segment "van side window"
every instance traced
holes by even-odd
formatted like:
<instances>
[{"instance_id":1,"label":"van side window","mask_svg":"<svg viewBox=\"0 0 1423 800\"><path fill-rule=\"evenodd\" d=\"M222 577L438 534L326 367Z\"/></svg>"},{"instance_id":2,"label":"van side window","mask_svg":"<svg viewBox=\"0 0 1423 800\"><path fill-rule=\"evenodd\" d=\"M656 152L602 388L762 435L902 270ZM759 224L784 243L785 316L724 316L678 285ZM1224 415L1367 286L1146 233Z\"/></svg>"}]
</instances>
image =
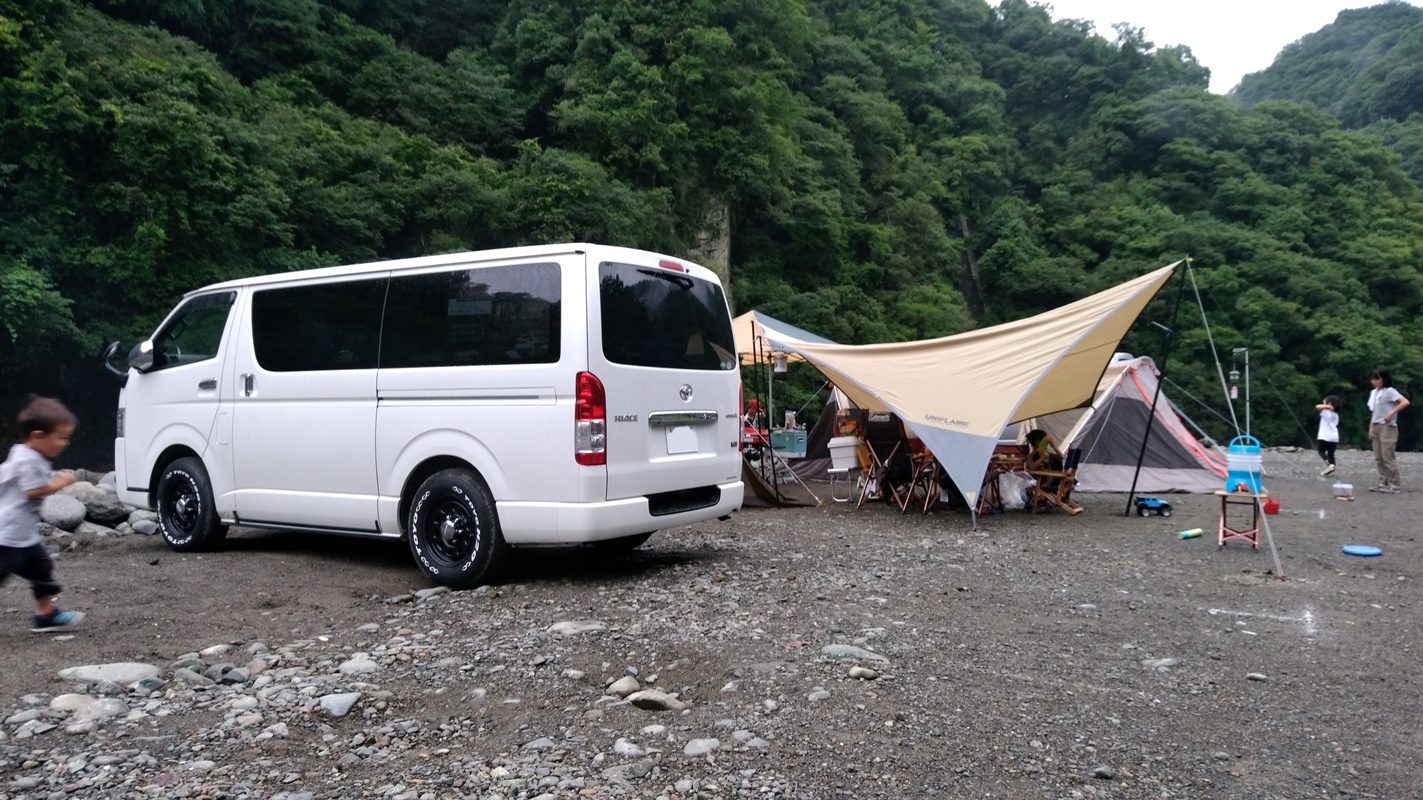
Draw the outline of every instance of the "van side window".
<instances>
[{"instance_id":1,"label":"van side window","mask_svg":"<svg viewBox=\"0 0 1423 800\"><path fill-rule=\"evenodd\" d=\"M225 326L236 296L235 291L194 297L185 302L173 316L153 338L154 352L154 364L150 372L212 359L218 351Z\"/></svg>"},{"instance_id":2,"label":"van side window","mask_svg":"<svg viewBox=\"0 0 1423 800\"><path fill-rule=\"evenodd\" d=\"M384 324L380 368L404 368L557 363L560 356L561 306L561 269L557 263L534 263L392 277Z\"/></svg>"},{"instance_id":3,"label":"van side window","mask_svg":"<svg viewBox=\"0 0 1423 800\"><path fill-rule=\"evenodd\" d=\"M262 289L254 292L252 299L252 321L254 352L258 364L265 370L280 372L373 369L378 364L381 316L388 280L381 278L282 288Z\"/></svg>"},{"instance_id":4,"label":"van side window","mask_svg":"<svg viewBox=\"0 0 1423 800\"><path fill-rule=\"evenodd\" d=\"M659 268L605 262L599 265L603 354L610 362L632 366L703 370L732 370L736 368L736 349L724 295L720 286L680 272Z\"/></svg>"}]
</instances>

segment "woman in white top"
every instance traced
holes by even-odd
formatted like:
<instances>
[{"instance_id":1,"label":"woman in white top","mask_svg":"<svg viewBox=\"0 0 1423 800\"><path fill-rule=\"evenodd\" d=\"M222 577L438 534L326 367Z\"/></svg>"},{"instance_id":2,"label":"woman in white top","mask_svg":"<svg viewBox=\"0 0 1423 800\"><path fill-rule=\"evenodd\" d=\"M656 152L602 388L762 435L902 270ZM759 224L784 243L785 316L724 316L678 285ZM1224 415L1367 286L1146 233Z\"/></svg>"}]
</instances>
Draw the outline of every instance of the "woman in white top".
<instances>
[{"instance_id":1,"label":"woman in white top","mask_svg":"<svg viewBox=\"0 0 1423 800\"><path fill-rule=\"evenodd\" d=\"M1371 413L1369 436L1379 474L1379 485L1371 488L1372 492L1395 493L1401 488L1395 456L1398 437L1397 415L1410 405L1410 401L1393 388L1391 375L1387 369L1379 368L1369 373L1373 389L1367 402Z\"/></svg>"},{"instance_id":2,"label":"woman in white top","mask_svg":"<svg viewBox=\"0 0 1423 800\"><path fill-rule=\"evenodd\" d=\"M1320 419L1317 437L1317 449L1326 466L1320 474L1326 476L1333 474L1336 469L1335 453L1339 440L1338 428L1340 400L1337 396L1331 395L1326 397L1316 407L1320 414Z\"/></svg>"}]
</instances>

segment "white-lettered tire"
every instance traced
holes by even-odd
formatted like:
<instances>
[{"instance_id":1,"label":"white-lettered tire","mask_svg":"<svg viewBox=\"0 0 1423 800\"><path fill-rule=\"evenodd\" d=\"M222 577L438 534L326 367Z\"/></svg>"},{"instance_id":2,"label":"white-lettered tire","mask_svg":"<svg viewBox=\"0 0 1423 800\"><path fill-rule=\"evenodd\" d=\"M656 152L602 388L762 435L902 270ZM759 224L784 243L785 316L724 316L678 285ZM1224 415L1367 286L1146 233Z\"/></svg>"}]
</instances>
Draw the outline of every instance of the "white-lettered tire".
<instances>
[{"instance_id":1,"label":"white-lettered tire","mask_svg":"<svg viewBox=\"0 0 1423 800\"><path fill-rule=\"evenodd\" d=\"M210 480L200 459L193 457L182 457L167 465L160 474L155 497L160 532L172 550L183 552L210 550L220 546L227 533L227 526L222 524L216 511Z\"/></svg>"},{"instance_id":2,"label":"white-lettered tire","mask_svg":"<svg viewBox=\"0 0 1423 800\"><path fill-rule=\"evenodd\" d=\"M638 534L597 541L591 543L596 550L606 553L615 553L633 550L648 541L655 531L646 533Z\"/></svg>"},{"instance_id":3,"label":"white-lettered tire","mask_svg":"<svg viewBox=\"0 0 1423 800\"><path fill-rule=\"evenodd\" d=\"M502 536L492 495L477 473L469 469L448 469L432 475L421 484L411 502L407 522L408 537L412 554L418 566L434 583L457 589L472 588L496 580L507 562L509 549Z\"/></svg>"}]
</instances>

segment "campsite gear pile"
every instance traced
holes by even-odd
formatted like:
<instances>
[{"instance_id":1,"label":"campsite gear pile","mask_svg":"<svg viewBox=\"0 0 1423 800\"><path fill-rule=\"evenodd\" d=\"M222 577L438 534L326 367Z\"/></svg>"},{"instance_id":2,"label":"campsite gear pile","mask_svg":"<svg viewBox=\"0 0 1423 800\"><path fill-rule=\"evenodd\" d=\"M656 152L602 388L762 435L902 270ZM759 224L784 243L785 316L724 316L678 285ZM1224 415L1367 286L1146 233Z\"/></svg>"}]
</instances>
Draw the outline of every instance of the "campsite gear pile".
<instances>
[{"instance_id":1,"label":"campsite gear pile","mask_svg":"<svg viewBox=\"0 0 1423 800\"><path fill-rule=\"evenodd\" d=\"M837 345L754 312L738 317L733 326L739 354L764 364L766 354L791 353L812 364L857 407L873 412L894 412L933 455L972 509L977 505L985 472L1001 432L1008 423L1091 403L1104 367L1103 354L1116 346L1149 302L1185 262L1181 261L1034 317L937 339L864 345Z\"/></svg>"}]
</instances>

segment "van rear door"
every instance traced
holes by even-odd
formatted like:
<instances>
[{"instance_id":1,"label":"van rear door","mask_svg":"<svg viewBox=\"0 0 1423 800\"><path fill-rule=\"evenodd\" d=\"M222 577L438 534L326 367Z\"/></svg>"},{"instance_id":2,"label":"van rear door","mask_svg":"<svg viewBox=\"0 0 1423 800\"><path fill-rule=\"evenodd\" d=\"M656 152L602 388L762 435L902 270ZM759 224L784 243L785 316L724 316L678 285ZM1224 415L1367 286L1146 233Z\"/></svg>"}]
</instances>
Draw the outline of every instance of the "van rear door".
<instances>
[{"instance_id":1,"label":"van rear door","mask_svg":"<svg viewBox=\"0 0 1423 800\"><path fill-rule=\"evenodd\" d=\"M606 401L607 500L700 489L739 480L738 413L740 379L729 312L723 291L713 272L698 266L625 251L615 251L589 264L590 292L588 368L603 384Z\"/></svg>"}]
</instances>

